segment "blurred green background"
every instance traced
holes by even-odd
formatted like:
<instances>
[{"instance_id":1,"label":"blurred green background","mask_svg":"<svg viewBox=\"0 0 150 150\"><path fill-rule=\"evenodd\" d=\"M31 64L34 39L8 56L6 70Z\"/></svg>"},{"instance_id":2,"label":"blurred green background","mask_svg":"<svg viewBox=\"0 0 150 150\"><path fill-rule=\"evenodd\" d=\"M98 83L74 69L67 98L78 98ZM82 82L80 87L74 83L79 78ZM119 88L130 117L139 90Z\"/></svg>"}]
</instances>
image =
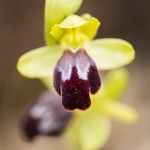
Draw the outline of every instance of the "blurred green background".
<instances>
[{"instance_id":1,"label":"blurred green background","mask_svg":"<svg viewBox=\"0 0 150 150\"><path fill-rule=\"evenodd\" d=\"M0 150L45 150L57 150L62 149L63 139L59 138L54 138L40 137L32 143L29 143L23 140L18 126L19 126L18 121L23 112L44 88L40 82L36 80L27 79L20 76L16 69L16 64L19 57L24 53L30 50L44 45L43 30L43 22L44 0L0 0L0 76ZM130 42L134 46L136 53L136 59L129 65L127 67L131 75L131 83L129 89L123 98L124 103L128 104L136 108L139 114L139 121L133 125L128 125L118 122L112 120L112 132L108 141L102 150L150 150L150 144L150 93L150 81L149 77L150 69L149 65L150 61L149 57L150 55L150 15L150 1L146 0L141 1L133 0L84 0L80 10L77 14L81 14L87 12L99 19L101 23L97 37L99 38L108 37L112 37L121 38Z\"/></svg>"}]
</instances>

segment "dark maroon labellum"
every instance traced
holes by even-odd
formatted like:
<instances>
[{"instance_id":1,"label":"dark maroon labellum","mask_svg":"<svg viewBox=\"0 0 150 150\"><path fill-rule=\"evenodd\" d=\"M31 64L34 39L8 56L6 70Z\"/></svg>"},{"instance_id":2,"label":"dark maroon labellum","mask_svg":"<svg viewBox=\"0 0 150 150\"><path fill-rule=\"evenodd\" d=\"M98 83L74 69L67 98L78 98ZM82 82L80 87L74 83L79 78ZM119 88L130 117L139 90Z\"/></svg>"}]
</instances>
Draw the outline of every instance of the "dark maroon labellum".
<instances>
[{"instance_id":1,"label":"dark maroon labellum","mask_svg":"<svg viewBox=\"0 0 150 150\"><path fill-rule=\"evenodd\" d=\"M61 134L63 132L66 127L72 116L72 113L67 111L64 109L63 108L60 99L60 97L54 95L48 91L46 92L44 92L37 102L31 107L23 117L21 121L21 127L26 137L30 140L31 140L38 135L42 135L57 136Z\"/></svg>"},{"instance_id":2,"label":"dark maroon labellum","mask_svg":"<svg viewBox=\"0 0 150 150\"><path fill-rule=\"evenodd\" d=\"M87 55L86 51L83 49L81 49L74 53L72 51L68 50L64 51L63 55L57 63L54 70L54 76L53 78L54 86L56 90L62 97L62 102L64 107L69 110L73 110L77 108L83 110L85 110L90 107L91 102L90 98L89 93L94 94L98 91L101 85L101 80L100 75L94 61L93 61L91 57Z\"/></svg>"}]
</instances>

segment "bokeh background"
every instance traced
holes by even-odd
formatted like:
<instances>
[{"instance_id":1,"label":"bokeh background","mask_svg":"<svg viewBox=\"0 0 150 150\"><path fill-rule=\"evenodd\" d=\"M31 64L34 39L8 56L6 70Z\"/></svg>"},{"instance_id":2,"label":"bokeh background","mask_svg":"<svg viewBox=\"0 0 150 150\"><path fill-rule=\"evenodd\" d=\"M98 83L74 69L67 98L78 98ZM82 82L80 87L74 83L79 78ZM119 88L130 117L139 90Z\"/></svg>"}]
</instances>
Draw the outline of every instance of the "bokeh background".
<instances>
[{"instance_id":1,"label":"bokeh background","mask_svg":"<svg viewBox=\"0 0 150 150\"><path fill-rule=\"evenodd\" d=\"M16 69L16 64L19 57L24 53L30 50L44 45L43 30L43 22L44 0L0 0L0 150L56 150L62 149L63 140L60 138L54 138L40 137L32 143L23 140L19 130L18 120L23 112L44 88L41 83L37 80L26 79L26 78L20 76ZM150 81L149 77L150 69L149 65L150 61L150 0L144 0L140 1L134 0L84 0L81 8L78 14L86 12L90 13L101 21L101 25L97 37L101 38L106 37L112 37L121 38L126 40L133 44L136 52L136 59L129 65L127 67L131 75L131 80L129 89L123 98L124 103L128 104L136 108L139 114L139 121L133 125L128 125L112 120L112 132L107 143L102 150L150 150Z\"/></svg>"}]
</instances>

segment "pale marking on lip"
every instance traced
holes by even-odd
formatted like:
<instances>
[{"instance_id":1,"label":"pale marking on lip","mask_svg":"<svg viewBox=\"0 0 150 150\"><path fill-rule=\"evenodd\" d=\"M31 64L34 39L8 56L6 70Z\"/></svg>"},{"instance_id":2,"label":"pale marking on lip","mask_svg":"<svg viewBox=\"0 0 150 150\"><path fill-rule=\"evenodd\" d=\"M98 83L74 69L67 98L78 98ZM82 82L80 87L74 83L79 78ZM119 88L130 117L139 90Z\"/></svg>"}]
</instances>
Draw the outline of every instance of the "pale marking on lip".
<instances>
[{"instance_id":1,"label":"pale marking on lip","mask_svg":"<svg viewBox=\"0 0 150 150\"><path fill-rule=\"evenodd\" d=\"M90 65L90 63L87 63L84 68L81 69L80 65L78 64L80 63L76 63L76 66L79 79L88 80L88 76Z\"/></svg>"},{"instance_id":2,"label":"pale marking on lip","mask_svg":"<svg viewBox=\"0 0 150 150\"><path fill-rule=\"evenodd\" d=\"M30 110L30 115L35 119L40 119L47 110L49 108L45 107L35 106Z\"/></svg>"},{"instance_id":3,"label":"pale marking on lip","mask_svg":"<svg viewBox=\"0 0 150 150\"><path fill-rule=\"evenodd\" d=\"M54 121L55 121L53 117L53 114L50 112L46 112L44 116L43 115L43 119L42 117L40 123L39 121L38 131L44 133L48 133L53 127Z\"/></svg>"},{"instance_id":4,"label":"pale marking on lip","mask_svg":"<svg viewBox=\"0 0 150 150\"><path fill-rule=\"evenodd\" d=\"M61 72L61 77L63 81L69 80L71 77L72 69L72 65L70 64L69 63L67 71L65 68L64 68L60 66L59 68L59 72Z\"/></svg>"}]
</instances>

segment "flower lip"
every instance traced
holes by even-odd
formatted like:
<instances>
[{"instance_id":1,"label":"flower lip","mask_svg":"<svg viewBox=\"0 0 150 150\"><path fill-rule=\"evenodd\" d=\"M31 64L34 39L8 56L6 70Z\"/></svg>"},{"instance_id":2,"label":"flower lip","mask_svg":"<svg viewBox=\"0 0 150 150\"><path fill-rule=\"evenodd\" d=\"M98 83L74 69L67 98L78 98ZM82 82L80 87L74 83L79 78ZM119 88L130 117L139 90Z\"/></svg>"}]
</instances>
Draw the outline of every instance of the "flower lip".
<instances>
[{"instance_id":1,"label":"flower lip","mask_svg":"<svg viewBox=\"0 0 150 150\"><path fill-rule=\"evenodd\" d=\"M72 67L72 71L71 78L62 83L62 102L65 108L69 110L75 110L73 109L78 108L84 110L90 107L91 103L89 95L89 84L88 80L84 80L79 78L77 73L77 69L74 67Z\"/></svg>"},{"instance_id":2,"label":"flower lip","mask_svg":"<svg viewBox=\"0 0 150 150\"><path fill-rule=\"evenodd\" d=\"M79 49L77 52L73 52L69 50L65 50L63 55L59 60L56 65L54 70L54 74L53 78L54 86L58 94L62 96L62 102L64 107L69 110L73 110L77 108L83 110L85 110L90 107L91 101L90 99L89 92L91 92L91 94L95 94L99 89L101 85L101 79L97 68L94 62L91 57L87 55L86 51L83 49Z\"/></svg>"},{"instance_id":3,"label":"flower lip","mask_svg":"<svg viewBox=\"0 0 150 150\"><path fill-rule=\"evenodd\" d=\"M61 134L65 129L69 122L72 117L72 113L69 112L64 109L63 108L60 101L60 97L57 96L48 91L46 91L41 95L36 103L32 106L31 107L23 117L21 121L21 127L25 136L26 136L28 140L33 140L36 136L41 135L57 136Z\"/></svg>"}]
</instances>

